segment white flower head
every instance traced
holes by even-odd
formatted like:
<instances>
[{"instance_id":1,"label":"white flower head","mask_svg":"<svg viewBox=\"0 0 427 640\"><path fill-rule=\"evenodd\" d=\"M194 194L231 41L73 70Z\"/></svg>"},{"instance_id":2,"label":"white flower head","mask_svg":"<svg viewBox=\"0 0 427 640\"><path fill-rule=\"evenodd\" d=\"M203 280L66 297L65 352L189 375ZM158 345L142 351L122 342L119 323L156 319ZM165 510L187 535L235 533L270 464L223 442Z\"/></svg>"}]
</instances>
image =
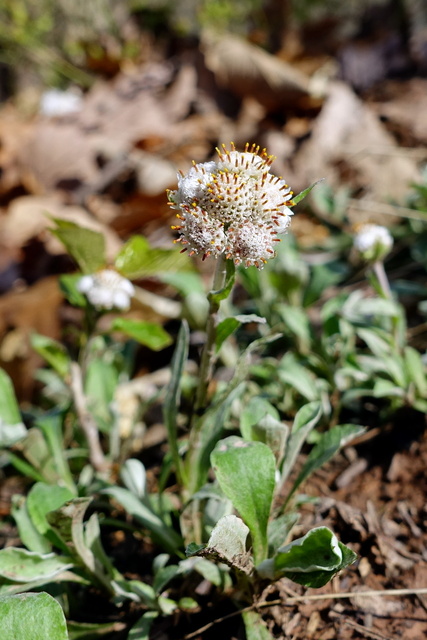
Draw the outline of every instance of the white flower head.
<instances>
[{"instance_id":1,"label":"white flower head","mask_svg":"<svg viewBox=\"0 0 427 640\"><path fill-rule=\"evenodd\" d=\"M177 215L182 224L171 227L181 233L177 241L184 246L183 251L189 250L190 255L202 254L203 258L210 256L217 257L223 254L237 265L263 267L266 262L275 255L274 243L280 241L277 235L286 232L291 220L292 192L283 179L270 174L270 168L274 158L258 146L247 144L244 152L237 152L232 142L230 151L224 146L217 150L219 158L216 162L212 161L193 165L187 174L178 174L178 189L169 193L170 206L179 211Z\"/></svg>"},{"instance_id":2,"label":"white flower head","mask_svg":"<svg viewBox=\"0 0 427 640\"><path fill-rule=\"evenodd\" d=\"M358 226L354 239L353 246L362 258L367 261L374 261L383 259L390 251L393 245L393 238L387 228L383 226L371 223L367 223Z\"/></svg>"},{"instance_id":3,"label":"white flower head","mask_svg":"<svg viewBox=\"0 0 427 640\"><path fill-rule=\"evenodd\" d=\"M77 289L86 296L87 300L98 310L109 310L113 309L126 310L130 307L131 298L134 294L134 287L130 281L122 276L116 271L112 269L103 269L93 274L84 276L78 281Z\"/></svg>"}]
</instances>

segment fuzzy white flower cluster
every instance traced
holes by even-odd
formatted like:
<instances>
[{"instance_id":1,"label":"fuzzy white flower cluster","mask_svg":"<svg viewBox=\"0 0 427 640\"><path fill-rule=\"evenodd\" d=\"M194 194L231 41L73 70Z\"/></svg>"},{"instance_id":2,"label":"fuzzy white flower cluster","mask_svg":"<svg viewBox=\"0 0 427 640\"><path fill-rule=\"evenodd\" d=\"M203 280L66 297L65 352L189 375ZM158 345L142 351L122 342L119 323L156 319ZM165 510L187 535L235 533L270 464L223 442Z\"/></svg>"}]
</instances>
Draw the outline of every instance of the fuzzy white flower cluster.
<instances>
[{"instance_id":1,"label":"fuzzy white flower cluster","mask_svg":"<svg viewBox=\"0 0 427 640\"><path fill-rule=\"evenodd\" d=\"M116 309L125 310L130 307L130 300L134 293L134 287L131 282L112 269L105 269L93 274L83 276L79 281L77 287L80 292L84 294L90 303L99 310L107 310Z\"/></svg>"},{"instance_id":2,"label":"fuzzy white flower cluster","mask_svg":"<svg viewBox=\"0 0 427 640\"><path fill-rule=\"evenodd\" d=\"M357 252L367 261L373 261L382 259L389 253L393 245L393 238L386 227L379 225L370 223L366 223L359 226L355 235L353 245Z\"/></svg>"},{"instance_id":3,"label":"fuzzy white flower cluster","mask_svg":"<svg viewBox=\"0 0 427 640\"><path fill-rule=\"evenodd\" d=\"M287 231L291 219L292 193L284 180L269 173L274 157L257 146L247 144L244 152L238 152L232 143L230 151L223 145L221 150L217 149L219 160L194 165L187 174L178 174L178 190L168 193L171 206L179 211L177 216L183 224L171 227L181 233L176 241L184 245L183 251L189 250L190 255L196 254L217 257L223 254L237 265L263 267L266 262L275 255L274 243L281 240L276 236Z\"/></svg>"}]
</instances>

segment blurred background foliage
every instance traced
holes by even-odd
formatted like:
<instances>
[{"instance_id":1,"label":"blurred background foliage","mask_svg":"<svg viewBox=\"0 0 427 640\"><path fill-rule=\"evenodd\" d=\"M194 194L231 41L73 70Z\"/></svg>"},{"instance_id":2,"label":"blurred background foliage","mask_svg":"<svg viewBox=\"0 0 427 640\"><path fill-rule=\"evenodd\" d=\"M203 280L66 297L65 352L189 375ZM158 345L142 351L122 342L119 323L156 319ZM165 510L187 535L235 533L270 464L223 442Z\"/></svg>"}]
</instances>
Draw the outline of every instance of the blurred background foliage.
<instances>
[{"instance_id":1,"label":"blurred background foliage","mask_svg":"<svg viewBox=\"0 0 427 640\"><path fill-rule=\"evenodd\" d=\"M84 88L89 86L98 71L111 76L127 61L142 61L146 52L148 39L164 39L199 37L204 31L225 32L244 36L270 50L279 50L284 30L303 27L311 23L330 22L339 23L340 32L347 37L354 35L359 30L366 15L389 5L387 20L398 21L402 31L415 22L419 28L427 21L423 4L414 0L396 0L390 4L387 0L354 0L344 3L337 0L90 0L4 0L0 5L0 61L3 65L3 77L9 81L8 92L12 91L18 75L24 73L45 84L62 88L71 81Z\"/></svg>"}]
</instances>

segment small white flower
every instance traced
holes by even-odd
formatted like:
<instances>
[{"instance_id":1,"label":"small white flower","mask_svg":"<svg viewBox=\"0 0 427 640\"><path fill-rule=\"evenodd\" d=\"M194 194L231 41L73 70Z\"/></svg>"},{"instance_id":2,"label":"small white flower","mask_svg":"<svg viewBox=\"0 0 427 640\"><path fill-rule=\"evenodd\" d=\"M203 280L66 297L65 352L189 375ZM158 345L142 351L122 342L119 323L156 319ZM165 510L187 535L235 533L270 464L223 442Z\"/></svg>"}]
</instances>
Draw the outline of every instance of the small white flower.
<instances>
[{"instance_id":1,"label":"small white flower","mask_svg":"<svg viewBox=\"0 0 427 640\"><path fill-rule=\"evenodd\" d=\"M78 281L77 289L84 294L90 303L96 308L100 310L107 310L116 309L125 310L129 308L131 298L134 294L134 287L131 282L112 269L105 269L93 274L84 276Z\"/></svg>"},{"instance_id":2,"label":"small white flower","mask_svg":"<svg viewBox=\"0 0 427 640\"><path fill-rule=\"evenodd\" d=\"M275 255L274 243L280 241L277 235L286 232L291 220L292 193L284 180L269 173L274 157L267 154L265 149L261 150L256 146L247 144L244 152L238 152L232 143L230 151L223 145L221 150L217 150L219 158L216 162L212 161L194 165L186 175L178 174L178 190L169 193L170 205L179 211L177 216L183 224L172 227L180 232L178 240L191 255L196 254L217 257L223 254L237 265L263 267L266 262Z\"/></svg>"},{"instance_id":3,"label":"small white flower","mask_svg":"<svg viewBox=\"0 0 427 640\"><path fill-rule=\"evenodd\" d=\"M393 239L389 231L386 227L379 225L370 223L366 223L359 227L354 237L354 247L359 254L367 261L373 261L383 259L390 251L393 245Z\"/></svg>"}]
</instances>

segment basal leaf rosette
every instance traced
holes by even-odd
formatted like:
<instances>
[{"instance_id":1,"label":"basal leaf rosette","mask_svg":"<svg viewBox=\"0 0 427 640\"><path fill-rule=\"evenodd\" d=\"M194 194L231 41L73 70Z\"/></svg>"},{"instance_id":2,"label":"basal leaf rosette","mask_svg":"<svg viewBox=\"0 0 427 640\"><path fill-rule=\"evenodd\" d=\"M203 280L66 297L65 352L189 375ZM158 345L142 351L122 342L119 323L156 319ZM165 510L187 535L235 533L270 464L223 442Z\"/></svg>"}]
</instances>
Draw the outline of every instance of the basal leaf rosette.
<instances>
[{"instance_id":1,"label":"basal leaf rosette","mask_svg":"<svg viewBox=\"0 0 427 640\"><path fill-rule=\"evenodd\" d=\"M218 150L218 160L193 165L187 174L178 173L178 190L169 192L170 205L179 212L177 216L182 223L173 227L180 234L177 240L190 255L201 254L203 258L224 256L233 260L236 265L263 267L267 261L275 255L275 243L280 241L278 235L286 232L291 220L292 192L284 180L271 174L270 170L274 157L258 146L247 144L244 152L237 151L232 142L230 151L224 145Z\"/></svg>"}]
</instances>

